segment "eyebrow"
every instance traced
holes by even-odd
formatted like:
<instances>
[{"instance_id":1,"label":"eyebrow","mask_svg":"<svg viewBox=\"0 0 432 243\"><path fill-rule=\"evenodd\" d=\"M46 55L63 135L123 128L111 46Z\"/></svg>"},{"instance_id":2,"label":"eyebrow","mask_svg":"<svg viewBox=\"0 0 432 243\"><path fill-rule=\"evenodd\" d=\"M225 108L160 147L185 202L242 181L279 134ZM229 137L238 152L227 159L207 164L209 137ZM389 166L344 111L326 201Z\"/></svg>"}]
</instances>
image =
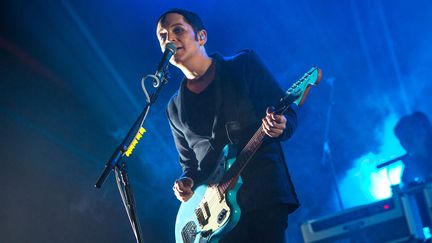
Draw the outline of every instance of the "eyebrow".
<instances>
[{"instance_id":1,"label":"eyebrow","mask_svg":"<svg viewBox=\"0 0 432 243\"><path fill-rule=\"evenodd\" d=\"M168 27L175 27L173 26L184 25L181 23L177 23L173 24L170 26Z\"/></svg>"},{"instance_id":2,"label":"eyebrow","mask_svg":"<svg viewBox=\"0 0 432 243\"><path fill-rule=\"evenodd\" d=\"M177 23L173 24L167 27L170 28L177 26L183 26L183 24L181 23ZM159 30L158 34L161 34L161 31L165 29L168 29L163 27L162 27L160 31Z\"/></svg>"}]
</instances>

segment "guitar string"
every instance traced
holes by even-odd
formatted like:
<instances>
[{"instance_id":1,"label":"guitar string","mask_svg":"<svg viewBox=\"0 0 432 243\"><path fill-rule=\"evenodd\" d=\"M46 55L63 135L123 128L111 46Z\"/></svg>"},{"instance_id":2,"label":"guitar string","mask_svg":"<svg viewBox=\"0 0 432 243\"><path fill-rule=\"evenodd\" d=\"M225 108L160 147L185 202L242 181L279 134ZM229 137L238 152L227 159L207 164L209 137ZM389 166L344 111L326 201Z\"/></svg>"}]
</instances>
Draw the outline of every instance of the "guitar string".
<instances>
[{"instance_id":1,"label":"guitar string","mask_svg":"<svg viewBox=\"0 0 432 243\"><path fill-rule=\"evenodd\" d=\"M260 128L255 133L245 147L240 153L239 157L243 157L246 153L247 155L249 153L244 149L250 146L254 145L254 143L260 143L262 142L262 138L258 139L256 138L263 135L263 131L261 125ZM210 208L219 203L219 195L218 195L220 192L218 188L219 184L218 184L216 185L215 186L216 192L211 194L210 198L206 201L208 203L208 207ZM221 185L224 192L222 192L223 196L226 197L226 193L228 192L224 191L232 184L233 177ZM203 203L201 203L197 206L201 209L201 205L203 205ZM244 162L246 166L246 163L252 158L248 158L246 162ZM261 141L256 141L259 140ZM240 171L242 170L241 168Z\"/></svg>"},{"instance_id":2,"label":"guitar string","mask_svg":"<svg viewBox=\"0 0 432 243\"><path fill-rule=\"evenodd\" d=\"M254 153L255 155L256 149L248 150L250 149L244 150L248 147L254 145L257 149L262 143L265 135L261 125L244 148L240 153L238 157L239 158L243 158L244 156L249 157L244 163L246 163L241 167L239 169L240 171L236 174L239 174L244 168L247 164L251 158L251 157ZM232 178L228 180L224 183L215 185L216 191L217 189L216 193L211 193L211 194L208 200L205 201L208 203L209 208L213 207L215 204L219 203L219 196L218 194L220 193L219 189L218 189L220 185L222 189L222 194L226 194L225 190L229 187L230 187L233 182L232 180L236 177L232 177ZM202 204L204 203L201 203L197 206L201 209ZM222 196L226 197L226 195Z\"/></svg>"}]
</instances>

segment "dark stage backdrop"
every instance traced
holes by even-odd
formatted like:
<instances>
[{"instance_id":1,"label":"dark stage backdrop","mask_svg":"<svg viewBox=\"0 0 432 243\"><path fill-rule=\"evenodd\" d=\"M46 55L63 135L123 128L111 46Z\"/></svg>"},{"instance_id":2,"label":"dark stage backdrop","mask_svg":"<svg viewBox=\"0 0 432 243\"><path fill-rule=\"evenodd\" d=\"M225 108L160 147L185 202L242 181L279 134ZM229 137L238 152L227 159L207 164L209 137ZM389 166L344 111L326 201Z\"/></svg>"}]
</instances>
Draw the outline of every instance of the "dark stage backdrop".
<instances>
[{"instance_id":1,"label":"dark stage backdrop","mask_svg":"<svg viewBox=\"0 0 432 243\"><path fill-rule=\"evenodd\" d=\"M207 48L210 53L217 51L228 56L246 48L255 49L285 89L314 64L323 68L323 82L310 92L310 97L302 108L298 109L299 127L293 138L283 144L290 170L302 204L301 208L291 216L287 236L292 242L301 242L300 222L339 211L329 159L323 160L325 135L328 130L328 146L333 164L344 207L362 204L378 199L368 194L357 183L345 184L362 164L357 161L370 153L376 156L368 162L373 166L381 159L387 159L405 153L401 148L385 150L386 145L396 143L394 137L387 134L400 116L419 109L431 116L432 31L432 3L426 0L412 1L338 1L207 1L35 1L0 1L0 179L0 242L133 242L134 238L112 176L108 178L102 189L97 190L93 186L106 161L119 143L144 105L140 82L141 76L154 72L161 53L155 34L155 22L162 12L172 7L182 7L198 12L203 18L209 34ZM145 126L147 131L128 162L130 177L135 194L145 242L173 242L176 210L179 204L172 193L172 183L180 173L177 156L165 115L165 106L179 84L182 75L172 68L172 78L152 109ZM349 197L360 192L367 194L363 197Z\"/></svg>"}]
</instances>

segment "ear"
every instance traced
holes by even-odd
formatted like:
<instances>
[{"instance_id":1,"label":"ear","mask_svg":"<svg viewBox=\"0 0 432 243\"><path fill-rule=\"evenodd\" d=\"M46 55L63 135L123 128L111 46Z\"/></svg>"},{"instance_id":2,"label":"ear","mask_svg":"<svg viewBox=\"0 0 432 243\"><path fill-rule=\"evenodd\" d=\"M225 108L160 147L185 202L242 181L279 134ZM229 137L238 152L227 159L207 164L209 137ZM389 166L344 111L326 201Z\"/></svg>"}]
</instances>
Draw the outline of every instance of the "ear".
<instances>
[{"instance_id":1,"label":"ear","mask_svg":"<svg viewBox=\"0 0 432 243\"><path fill-rule=\"evenodd\" d=\"M207 41L207 34L206 30L202 30L197 33L198 41L200 45L200 46L204 46Z\"/></svg>"}]
</instances>

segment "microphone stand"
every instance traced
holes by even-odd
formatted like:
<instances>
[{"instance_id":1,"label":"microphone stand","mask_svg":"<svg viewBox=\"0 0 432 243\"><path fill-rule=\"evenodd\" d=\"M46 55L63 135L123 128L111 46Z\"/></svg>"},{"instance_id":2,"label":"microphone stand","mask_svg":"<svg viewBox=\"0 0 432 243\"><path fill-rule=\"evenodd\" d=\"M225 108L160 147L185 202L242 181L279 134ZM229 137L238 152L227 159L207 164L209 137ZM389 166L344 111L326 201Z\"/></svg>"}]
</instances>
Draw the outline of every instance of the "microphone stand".
<instances>
[{"instance_id":1,"label":"microphone stand","mask_svg":"<svg viewBox=\"0 0 432 243\"><path fill-rule=\"evenodd\" d=\"M324 140L322 157L321 161L322 165L328 164L330 168L331 183L333 184L333 188L337 198L338 205L340 209L341 210L345 209L344 208L341 195L338 184L337 179L336 173L332 156L331 149L329 143L329 135L330 121L333 105L334 78L327 79L331 89L330 92L330 103L327 110L325 127Z\"/></svg>"},{"instance_id":2,"label":"microphone stand","mask_svg":"<svg viewBox=\"0 0 432 243\"><path fill-rule=\"evenodd\" d=\"M147 99L147 103L143 110L121 143L114 152L106 164L103 171L95 184L95 188L100 188L106 179L110 172L114 169L118 189L136 239L137 243L142 243L143 241L142 232L135 208L135 201L130 183L128 178L126 161L124 160L124 156L129 157L141 137L143 133L143 129L142 127L152 104L154 104L163 86L167 84L169 74L166 67L162 72L157 72L156 75L146 75L141 81ZM153 86L157 89L150 97L145 89L144 82L147 78L153 79Z\"/></svg>"}]
</instances>

